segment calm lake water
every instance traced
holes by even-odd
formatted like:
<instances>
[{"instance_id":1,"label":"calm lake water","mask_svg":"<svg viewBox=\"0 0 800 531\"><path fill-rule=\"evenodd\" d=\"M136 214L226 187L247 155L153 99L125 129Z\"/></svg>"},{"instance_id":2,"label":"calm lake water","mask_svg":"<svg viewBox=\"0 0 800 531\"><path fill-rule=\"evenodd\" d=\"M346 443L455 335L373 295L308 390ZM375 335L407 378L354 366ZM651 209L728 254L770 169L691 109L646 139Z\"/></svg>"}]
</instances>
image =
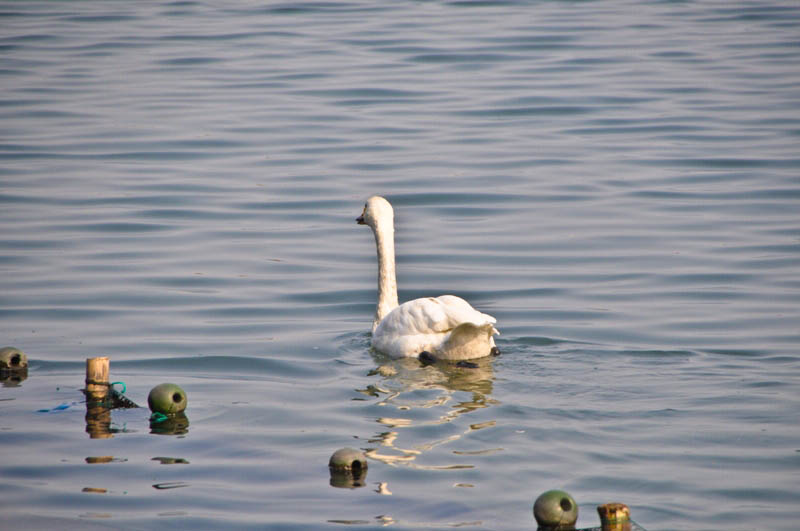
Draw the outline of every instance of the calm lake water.
<instances>
[{"instance_id":1,"label":"calm lake water","mask_svg":"<svg viewBox=\"0 0 800 531\"><path fill-rule=\"evenodd\" d=\"M579 526L597 526L596 504L622 500L647 530L788 530L800 527L800 4L796 2L656 1L400 1L392 2L3 2L0 12L0 344L20 347L31 358L28 378L0 387L0 496L4 523L16 529L369 529L535 529L531 504L545 489L565 488L580 502ZM389 361L369 351L369 332L376 296L374 239L354 221L369 194L388 196L395 206L400 299L453 292L498 319L500 356L472 369ZM104 355L111 358L111 379L125 381L128 397L144 405L150 388L168 380L188 393L188 432L180 435L151 434L146 409L113 411L111 439L89 439L82 394L85 358ZM365 487L333 488L327 467L329 454L346 445L370 451Z\"/></svg>"}]
</instances>

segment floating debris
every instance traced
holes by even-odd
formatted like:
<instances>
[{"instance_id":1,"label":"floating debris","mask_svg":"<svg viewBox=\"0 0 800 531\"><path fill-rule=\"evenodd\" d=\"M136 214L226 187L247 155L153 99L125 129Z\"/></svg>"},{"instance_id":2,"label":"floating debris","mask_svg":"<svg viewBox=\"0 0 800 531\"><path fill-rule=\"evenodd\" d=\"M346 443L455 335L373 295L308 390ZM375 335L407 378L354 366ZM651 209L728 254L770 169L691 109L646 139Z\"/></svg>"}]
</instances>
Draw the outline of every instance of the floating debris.
<instances>
[{"instance_id":1,"label":"floating debris","mask_svg":"<svg viewBox=\"0 0 800 531\"><path fill-rule=\"evenodd\" d=\"M158 461L162 464L166 465L171 464L189 464L189 461L183 458L165 457L155 457L150 460L154 461Z\"/></svg>"}]
</instances>

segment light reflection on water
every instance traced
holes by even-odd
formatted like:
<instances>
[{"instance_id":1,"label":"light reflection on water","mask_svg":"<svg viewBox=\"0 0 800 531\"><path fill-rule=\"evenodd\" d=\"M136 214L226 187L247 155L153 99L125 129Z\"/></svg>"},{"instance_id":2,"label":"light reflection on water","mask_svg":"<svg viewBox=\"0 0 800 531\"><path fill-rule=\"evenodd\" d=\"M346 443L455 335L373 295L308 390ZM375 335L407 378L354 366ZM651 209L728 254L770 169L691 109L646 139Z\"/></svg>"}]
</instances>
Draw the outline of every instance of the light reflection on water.
<instances>
[{"instance_id":1,"label":"light reflection on water","mask_svg":"<svg viewBox=\"0 0 800 531\"><path fill-rule=\"evenodd\" d=\"M472 424L444 437L417 443L410 448L398 447L400 435L406 430L450 423L473 411L497 405L497 401L491 398L493 374L491 358L477 359L475 368L464 368L445 363L423 366L416 359L378 360L379 366L368 374L381 377L380 381L358 392L379 398L375 405L388 409L387 416L377 417L376 422L391 431L381 431L367 441L382 447L367 449L366 456L392 466L399 465L425 470L448 470L474 468L473 464L420 464L415 461L431 449L450 444L468 435L473 431L493 426L496 421L486 421ZM428 415L419 419L409 418L416 410L429 410L433 411L433 418ZM471 395L469 399L460 399L455 396L463 393Z\"/></svg>"}]
</instances>

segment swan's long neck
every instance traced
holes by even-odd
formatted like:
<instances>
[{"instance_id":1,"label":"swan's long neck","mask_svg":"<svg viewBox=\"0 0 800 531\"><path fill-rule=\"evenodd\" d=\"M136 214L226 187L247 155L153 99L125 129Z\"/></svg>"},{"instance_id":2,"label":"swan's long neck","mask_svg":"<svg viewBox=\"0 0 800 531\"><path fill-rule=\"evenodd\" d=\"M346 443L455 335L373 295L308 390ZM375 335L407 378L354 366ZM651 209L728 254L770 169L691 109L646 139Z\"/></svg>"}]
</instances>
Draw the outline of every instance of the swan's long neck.
<instances>
[{"instance_id":1,"label":"swan's long neck","mask_svg":"<svg viewBox=\"0 0 800 531\"><path fill-rule=\"evenodd\" d=\"M373 332L384 317L398 306L398 301L395 264L394 235L393 222L376 226L374 232L376 241L378 262L378 301L372 328Z\"/></svg>"}]
</instances>

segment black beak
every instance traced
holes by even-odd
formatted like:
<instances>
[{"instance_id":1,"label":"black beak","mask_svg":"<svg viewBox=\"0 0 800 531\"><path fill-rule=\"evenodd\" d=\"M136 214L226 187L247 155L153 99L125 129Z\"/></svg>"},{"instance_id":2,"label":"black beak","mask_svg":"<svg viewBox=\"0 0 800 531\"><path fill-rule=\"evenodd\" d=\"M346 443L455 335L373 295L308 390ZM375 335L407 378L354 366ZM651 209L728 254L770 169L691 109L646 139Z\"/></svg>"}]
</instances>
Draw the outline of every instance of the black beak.
<instances>
[{"instance_id":1,"label":"black beak","mask_svg":"<svg viewBox=\"0 0 800 531\"><path fill-rule=\"evenodd\" d=\"M363 215L362 215L357 218L356 219L357 224L362 224L360 225L366 224L364 219Z\"/></svg>"}]
</instances>

